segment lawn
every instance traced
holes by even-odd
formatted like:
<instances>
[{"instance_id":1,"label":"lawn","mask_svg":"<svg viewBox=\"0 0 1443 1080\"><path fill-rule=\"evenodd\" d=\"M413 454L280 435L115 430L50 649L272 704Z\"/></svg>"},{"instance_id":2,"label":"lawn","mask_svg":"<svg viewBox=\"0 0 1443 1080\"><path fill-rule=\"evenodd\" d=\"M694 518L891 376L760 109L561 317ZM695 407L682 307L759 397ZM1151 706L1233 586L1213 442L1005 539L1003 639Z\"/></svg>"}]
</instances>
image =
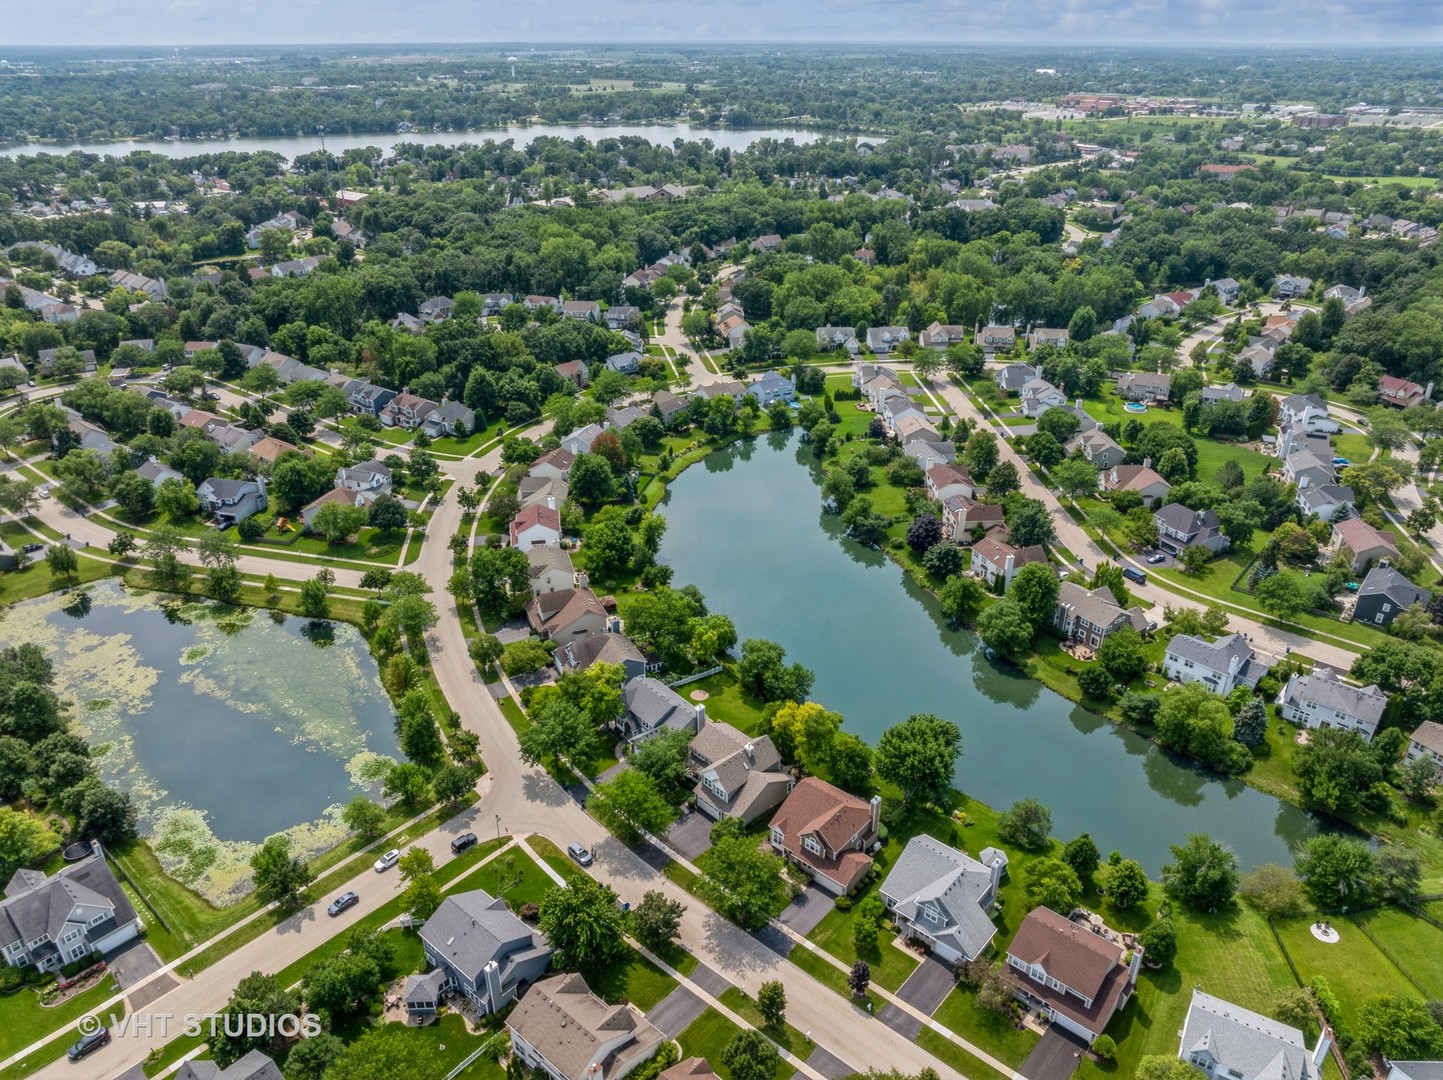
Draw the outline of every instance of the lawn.
<instances>
[{"instance_id":1,"label":"lawn","mask_svg":"<svg viewBox=\"0 0 1443 1080\"><path fill-rule=\"evenodd\" d=\"M724 671L689 684L685 689L686 694L700 689L709 695L704 704L708 716L711 720L730 724L747 735L756 733L762 718L763 703L744 693L730 671Z\"/></svg>"},{"instance_id":2,"label":"lawn","mask_svg":"<svg viewBox=\"0 0 1443 1080\"><path fill-rule=\"evenodd\" d=\"M1015 1067L1020 1066L1040 1037L1030 1030L1019 1031L1007 1016L976 1007L973 991L959 988L952 991L933 1015L934 1019L997 1059Z\"/></svg>"},{"instance_id":3,"label":"lawn","mask_svg":"<svg viewBox=\"0 0 1443 1080\"><path fill-rule=\"evenodd\" d=\"M581 972L591 989L608 1003L615 1004L623 1000L628 1001L644 1012L653 1008L678 986L677 982L634 949L628 946L620 958L601 965L582 967Z\"/></svg>"},{"instance_id":4,"label":"lawn","mask_svg":"<svg viewBox=\"0 0 1443 1080\"><path fill-rule=\"evenodd\" d=\"M732 1080L732 1074L722 1063L722 1053L742 1029L715 1009L709 1008L677 1036L683 1058L697 1056L706 1060L723 1080ZM774 1080L785 1080L796 1071L785 1062L780 1062Z\"/></svg>"},{"instance_id":5,"label":"lawn","mask_svg":"<svg viewBox=\"0 0 1443 1080\"><path fill-rule=\"evenodd\" d=\"M114 980L107 975L95 986L55 1008L42 1007L39 993L26 989L0 997L0 1058L8 1057L58 1029L93 1011L117 991ZM63 1037L51 1046L69 1046L71 1039ZM117 1016L125 1014L124 1004L113 1007ZM45 1056L46 1050L36 1054L37 1061Z\"/></svg>"},{"instance_id":6,"label":"lawn","mask_svg":"<svg viewBox=\"0 0 1443 1080\"><path fill-rule=\"evenodd\" d=\"M1373 453L1373 449L1369 444L1365 435L1348 433L1341 433L1332 437L1333 447L1336 455L1343 457L1354 463L1362 463L1368 461Z\"/></svg>"},{"instance_id":7,"label":"lawn","mask_svg":"<svg viewBox=\"0 0 1443 1080\"><path fill-rule=\"evenodd\" d=\"M1376 993L1390 993L1408 997L1418 997L1417 992L1398 969L1366 936L1346 921L1335 920L1341 939L1333 944L1321 942L1311 935L1309 918L1277 924L1277 930L1303 980L1307 982L1318 976L1324 977L1341 1003L1345 1022L1356 1023L1356 1009L1369 996Z\"/></svg>"},{"instance_id":8,"label":"lawn","mask_svg":"<svg viewBox=\"0 0 1443 1080\"><path fill-rule=\"evenodd\" d=\"M788 956L789 961L815 979L849 1000L857 1009L859 1016L873 1015L887 1004L886 1000L870 990L862 999L852 993L847 981L847 973L838 969L820 953L814 952L802 945L797 945Z\"/></svg>"},{"instance_id":9,"label":"lawn","mask_svg":"<svg viewBox=\"0 0 1443 1080\"><path fill-rule=\"evenodd\" d=\"M1421 987L1426 997L1432 999L1443 998L1443 930L1396 908L1387 907L1352 916L1352 921L1367 929L1381 949Z\"/></svg>"},{"instance_id":10,"label":"lawn","mask_svg":"<svg viewBox=\"0 0 1443 1080\"><path fill-rule=\"evenodd\" d=\"M473 887L484 889L493 896L503 899L514 911L526 904L538 904L544 896L556 887L551 877L522 849L514 848L477 870L471 879Z\"/></svg>"},{"instance_id":11,"label":"lawn","mask_svg":"<svg viewBox=\"0 0 1443 1080\"><path fill-rule=\"evenodd\" d=\"M970 1080L1007 1080L1002 1074L931 1028L923 1027L915 1040L917 1045L929 1053L947 1063L959 1073Z\"/></svg>"},{"instance_id":12,"label":"lawn","mask_svg":"<svg viewBox=\"0 0 1443 1080\"><path fill-rule=\"evenodd\" d=\"M719 999L724 1006L764 1033L786 1051L804 1059L810 1053L805 1034L784 1020L780 1028L774 1027L766 1023L756 1002L737 987L730 987L721 994Z\"/></svg>"},{"instance_id":13,"label":"lawn","mask_svg":"<svg viewBox=\"0 0 1443 1080\"><path fill-rule=\"evenodd\" d=\"M853 931L857 921L856 907L844 912L833 908L807 936L815 944L841 961L849 968L860 958L870 965L873 983L894 993L919 964L918 956L892 945L894 934L889 927L883 926L876 945L858 951L853 938ZM902 847L889 840L886 849L879 856L900 854ZM857 895L858 900L877 891L878 886L874 884Z\"/></svg>"},{"instance_id":14,"label":"lawn","mask_svg":"<svg viewBox=\"0 0 1443 1080\"><path fill-rule=\"evenodd\" d=\"M1225 461L1234 461L1242 467L1245 475L1249 480L1257 478L1275 464L1276 460L1244 445L1232 442L1221 442L1210 438L1194 436L1193 441L1198 451L1197 478L1204 481L1211 480ZM1109 392L1103 400L1084 399L1083 407L1090 416L1104 423L1124 424L1129 420L1138 420L1145 425L1167 422L1182 428L1182 411L1154 407L1141 414L1130 413L1123 409L1123 400Z\"/></svg>"}]
</instances>

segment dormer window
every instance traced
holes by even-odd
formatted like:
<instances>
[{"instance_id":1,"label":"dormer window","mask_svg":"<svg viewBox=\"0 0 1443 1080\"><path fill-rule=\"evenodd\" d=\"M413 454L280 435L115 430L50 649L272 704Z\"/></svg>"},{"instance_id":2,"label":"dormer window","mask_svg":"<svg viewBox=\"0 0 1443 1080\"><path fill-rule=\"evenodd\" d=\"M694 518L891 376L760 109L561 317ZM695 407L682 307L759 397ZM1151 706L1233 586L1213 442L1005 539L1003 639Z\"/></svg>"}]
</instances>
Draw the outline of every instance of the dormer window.
<instances>
[{"instance_id":1,"label":"dormer window","mask_svg":"<svg viewBox=\"0 0 1443 1080\"><path fill-rule=\"evenodd\" d=\"M818 841L810 835L803 838L803 847L808 851L821 857L824 853L822 847Z\"/></svg>"}]
</instances>

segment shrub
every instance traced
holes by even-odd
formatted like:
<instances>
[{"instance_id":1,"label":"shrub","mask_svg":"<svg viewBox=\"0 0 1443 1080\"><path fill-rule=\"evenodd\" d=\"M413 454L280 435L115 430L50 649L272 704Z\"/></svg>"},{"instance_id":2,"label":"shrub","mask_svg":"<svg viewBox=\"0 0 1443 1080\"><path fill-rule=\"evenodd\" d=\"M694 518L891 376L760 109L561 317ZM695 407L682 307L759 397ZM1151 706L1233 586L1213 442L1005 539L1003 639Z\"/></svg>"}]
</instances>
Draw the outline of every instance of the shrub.
<instances>
[{"instance_id":1,"label":"shrub","mask_svg":"<svg viewBox=\"0 0 1443 1080\"><path fill-rule=\"evenodd\" d=\"M1105 1034L1101 1034L1094 1039L1091 1045L1092 1052L1100 1058L1106 1060L1110 1060L1114 1058L1116 1051L1116 1044L1113 1038Z\"/></svg>"},{"instance_id":2,"label":"shrub","mask_svg":"<svg viewBox=\"0 0 1443 1080\"><path fill-rule=\"evenodd\" d=\"M834 903L834 907L838 910L844 912L850 911L854 903L852 897L848 895L840 895L835 898Z\"/></svg>"}]
</instances>

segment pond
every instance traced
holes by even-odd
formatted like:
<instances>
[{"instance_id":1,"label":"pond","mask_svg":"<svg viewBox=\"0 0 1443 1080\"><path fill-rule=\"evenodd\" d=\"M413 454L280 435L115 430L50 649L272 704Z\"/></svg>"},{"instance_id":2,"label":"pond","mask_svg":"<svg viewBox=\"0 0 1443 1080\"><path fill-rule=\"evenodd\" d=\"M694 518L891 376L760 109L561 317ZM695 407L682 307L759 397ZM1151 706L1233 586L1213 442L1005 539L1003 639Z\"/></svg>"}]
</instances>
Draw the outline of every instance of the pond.
<instances>
[{"instance_id":1,"label":"pond","mask_svg":"<svg viewBox=\"0 0 1443 1080\"><path fill-rule=\"evenodd\" d=\"M103 582L82 592L46 596L7 608L0 622L0 646L29 641L40 645L55 663L58 692L70 703L74 730L89 740L104 777L133 795L141 826L168 872L217 903L243 894L249 873L246 863L256 844L278 831L291 835L297 853L315 855L348 835L338 811L355 794L379 794L375 774L396 755L392 709L368 647L354 627L190 601Z\"/></svg>"},{"instance_id":2,"label":"pond","mask_svg":"<svg viewBox=\"0 0 1443 1080\"><path fill-rule=\"evenodd\" d=\"M670 145L678 138L688 141L710 140L715 147L742 152L759 139L791 140L804 145L820 138L819 133L800 128L707 128L679 123L669 124L567 125L563 124L511 125L505 128L464 132L420 133L326 134L324 147L337 156L346 150L374 146L388 152L399 143L453 146L514 139L517 149L525 149L535 138L553 136L569 140L581 137L593 142L609 138L639 137L660 145ZM319 135L295 135L206 140L171 140L149 139L118 142L85 142L70 144L15 143L0 145L0 158L39 153L65 154L78 150L85 153L122 156L138 150L179 158L226 152L252 153L271 150L289 159L322 149Z\"/></svg>"},{"instance_id":3,"label":"pond","mask_svg":"<svg viewBox=\"0 0 1443 1080\"><path fill-rule=\"evenodd\" d=\"M933 599L882 554L845 539L837 516L822 515L818 464L795 436L779 432L711 455L672 482L663 509L669 525L658 557L675 569L675 583L698 585L711 609L731 616L740 636L774 640L816 674L813 697L846 717L845 728L875 744L884 729L914 713L932 712L956 722L964 737L955 783L966 793L1000 810L1029 795L1051 807L1055 835L1065 840L1087 830L1104 854L1117 848L1155 875L1169 858L1168 846L1199 830L1230 844L1245 870L1265 862L1291 863L1291 848L1317 830L1309 814L1239 782L1216 778L1067 700L1011 667L988 660L973 633L950 629Z\"/></svg>"}]
</instances>

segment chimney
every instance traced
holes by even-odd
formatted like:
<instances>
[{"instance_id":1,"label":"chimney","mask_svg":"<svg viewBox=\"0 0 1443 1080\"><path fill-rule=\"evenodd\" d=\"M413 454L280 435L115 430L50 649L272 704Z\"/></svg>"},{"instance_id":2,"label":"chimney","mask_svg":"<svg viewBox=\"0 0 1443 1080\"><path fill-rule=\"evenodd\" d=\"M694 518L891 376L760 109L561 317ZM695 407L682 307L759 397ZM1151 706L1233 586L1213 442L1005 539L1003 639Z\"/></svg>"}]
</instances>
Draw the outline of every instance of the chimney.
<instances>
[{"instance_id":1,"label":"chimney","mask_svg":"<svg viewBox=\"0 0 1443 1080\"><path fill-rule=\"evenodd\" d=\"M1004 573L1005 577L1009 582L1014 573L1015 561L1015 555L1010 553L1005 556L1004 565Z\"/></svg>"},{"instance_id":2,"label":"chimney","mask_svg":"<svg viewBox=\"0 0 1443 1080\"><path fill-rule=\"evenodd\" d=\"M556 507L555 497L549 494L546 499L546 505L548 509L555 511Z\"/></svg>"},{"instance_id":3,"label":"chimney","mask_svg":"<svg viewBox=\"0 0 1443 1080\"><path fill-rule=\"evenodd\" d=\"M1145 468L1151 468L1152 460L1150 457L1146 457L1143 459L1142 466Z\"/></svg>"},{"instance_id":4,"label":"chimney","mask_svg":"<svg viewBox=\"0 0 1443 1080\"><path fill-rule=\"evenodd\" d=\"M1000 880L1003 863L1001 856L994 855L989 869L990 877L990 886L993 903L995 902L998 896L1000 888Z\"/></svg>"},{"instance_id":5,"label":"chimney","mask_svg":"<svg viewBox=\"0 0 1443 1080\"><path fill-rule=\"evenodd\" d=\"M749 763L754 762L755 758L755 750L754 743L748 741L744 747L744 753Z\"/></svg>"},{"instance_id":6,"label":"chimney","mask_svg":"<svg viewBox=\"0 0 1443 1080\"><path fill-rule=\"evenodd\" d=\"M493 1010L497 1009L503 1001L503 995L498 963L493 959L486 964L482 972L484 982Z\"/></svg>"},{"instance_id":7,"label":"chimney","mask_svg":"<svg viewBox=\"0 0 1443 1080\"><path fill-rule=\"evenodd\" d=\"M707 716L704 704L698 703L694 706L695 718L695 729L698 733L705 727L707 720Z\"/></svg>"},{"instance_id":8,"label":"chimney","mask_svg":"<svg viewBox=\"0 0 1443 1080\"><path fill-rule=\"evenodd\" d=\"M1434 391L1434 382L1430 381L1427 385L1423 396L1425 400L1431 400L1433 389Z\"/></svg>"},{"instance_id":9,"label":"chimney","mask_svg":"<svg viewBox=\"0 0 1443 1080\"><path fill-rule=\"evenodd\" d=\"M871 814L870 819L870 825L871 835L874 840L879 837L881 796L875 794L870 801Z\"/></svg>"},{"instance_id":10,"label":"chimney","mask_svg":"<svg viewBox=\"0 0 1443 1080\"><path fill-rule=\"evenodd\" d=\"M1327 1028L1320 1035L1319 1040L1312 1057L1315 1072L1321 1075L1324 1061L1331 1046L1332 1040L1332 1028Z\"/></svg>"}]
</instances>

